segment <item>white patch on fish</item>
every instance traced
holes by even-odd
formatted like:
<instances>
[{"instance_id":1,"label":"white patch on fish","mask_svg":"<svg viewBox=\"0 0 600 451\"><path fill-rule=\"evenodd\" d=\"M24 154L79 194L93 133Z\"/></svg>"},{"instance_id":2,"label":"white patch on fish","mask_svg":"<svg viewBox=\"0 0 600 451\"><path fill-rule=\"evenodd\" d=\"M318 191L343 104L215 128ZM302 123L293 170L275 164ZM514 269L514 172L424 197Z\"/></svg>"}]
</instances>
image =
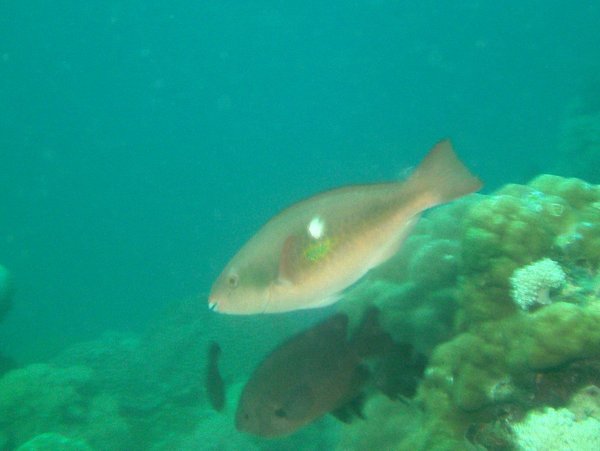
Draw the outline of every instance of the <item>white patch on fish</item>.
<instances>
[{"instance_id":1,"label":"white patch on fish","mask_svg":"<svg viewBox=\"0 0 600 451\"><path fill-rule=\"evenodd\" d=\"M325 225L323 220L319 216L315 216L310 222L307 228L308 232L311 237L315 239L319 239L323 236L325 229Z\"/></svg>"}]
</instances>

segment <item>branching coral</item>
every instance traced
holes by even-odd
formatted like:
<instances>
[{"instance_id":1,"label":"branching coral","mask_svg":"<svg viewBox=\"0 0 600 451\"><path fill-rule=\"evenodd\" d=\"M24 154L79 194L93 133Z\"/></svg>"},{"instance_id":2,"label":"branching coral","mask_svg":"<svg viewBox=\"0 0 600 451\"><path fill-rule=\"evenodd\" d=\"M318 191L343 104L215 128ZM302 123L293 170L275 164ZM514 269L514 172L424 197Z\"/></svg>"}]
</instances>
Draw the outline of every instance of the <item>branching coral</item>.
<instances>
[{"instance_id":1,"label":"branching coral","mask_svg":"<svg viewBox=\"0 0 600 451\"><path fill-rule=\"evenodd\" d=\"M516 437L516 443L519 451L560 450L595 451L600 449L600 421L590 417L578 421L574 413L565 408L557 409L547 408L542 411L533 411L528 414L524 421L512 425L512 429Z\"/></svg>"},{"instance_id":2,"label":"branching coral","mask_svg":"<svg viewBox=\"0 0 600 451\"><path fill-rule=\"evenodd\" d=\"M553 288L558 288L565 283L565 273L557 262L546 258L533 263L522 268L517 269L510 278L512 298L519 307L526 310L535 304L550 304L549 290Z\"/></svg>"}]
</instances>

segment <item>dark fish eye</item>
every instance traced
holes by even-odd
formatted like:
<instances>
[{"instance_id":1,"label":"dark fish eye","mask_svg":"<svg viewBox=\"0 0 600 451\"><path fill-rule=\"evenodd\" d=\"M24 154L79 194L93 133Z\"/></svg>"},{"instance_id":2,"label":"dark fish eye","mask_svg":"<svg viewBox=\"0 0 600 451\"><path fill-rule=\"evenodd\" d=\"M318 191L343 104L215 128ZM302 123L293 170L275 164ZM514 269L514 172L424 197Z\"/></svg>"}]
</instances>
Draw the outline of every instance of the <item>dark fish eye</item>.
<instances>
[{"instance_id":1,"label":"dark fish eye","mask_svg":"<svg viewBox=\"0 0 600 451\"><path fill-rule=\"evenodd\" d=\"M230 274L227 279L227 282L230 288L236 288L238 285L239 281L239 277L237 274L233 273L234 274Z\"/></svg>"},{"instance_id":2,"label":"dark fish eye","mask_svg":"<svg viewBox=\"0 0 600 451\"><path fill-rule=\"evenodd\" d=\"M283 409L279 408L275 410L275 416L276 416L280 418L284 418L286 417L286 413Z\"/></svg>"}]
</instances>

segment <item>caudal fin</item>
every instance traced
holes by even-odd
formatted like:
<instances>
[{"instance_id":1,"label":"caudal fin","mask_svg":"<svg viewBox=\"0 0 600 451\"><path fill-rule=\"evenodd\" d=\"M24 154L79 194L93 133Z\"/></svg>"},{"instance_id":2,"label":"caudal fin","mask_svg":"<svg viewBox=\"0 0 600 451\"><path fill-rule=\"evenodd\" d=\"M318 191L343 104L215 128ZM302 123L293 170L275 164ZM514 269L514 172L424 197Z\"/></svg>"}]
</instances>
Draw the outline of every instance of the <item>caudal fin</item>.
<instances>
[{"instance_id":1,"label":"caudal fin","mask_svg":"<svg viewBox=\"0 0 600 451\"><path fill-rule=\"evenodd\" d=\"M351 341L354 348L359 356L366 358L386 354L394 345L392 338L388 333L381 329L379 322L379 310L373 306L367 309L363 314L362 320Z\"/></svg>"},{"instance_id":2,"label":"caudal fin","mask_svg":"<svg viewBox=\"0 0 600 451\"><path fill-rule=\"evenodd\" d=\"M431 206L447 202L478 190L483 186L481 180L472 174L469 170L458 158L452 147L450 140L446 139L441 141L433 147L406 183L407 187L423 195L423 200Z\"/></svg>"},{"instance_id":3,"label":"caudal fin","mask_svg":"<svg viewBox=\"0 0 600 451\"><path fill-rule=\"evenodd\" d=\"M427 360L425 356L415 351L412 345L408 343L395 343L393 348L378 362L374 370L374 378L376 387L378 388L391 399L397 399L402 397L411 398L415 395L418 386L423 376L427 364Z\"/></svg>"}]
</instances>

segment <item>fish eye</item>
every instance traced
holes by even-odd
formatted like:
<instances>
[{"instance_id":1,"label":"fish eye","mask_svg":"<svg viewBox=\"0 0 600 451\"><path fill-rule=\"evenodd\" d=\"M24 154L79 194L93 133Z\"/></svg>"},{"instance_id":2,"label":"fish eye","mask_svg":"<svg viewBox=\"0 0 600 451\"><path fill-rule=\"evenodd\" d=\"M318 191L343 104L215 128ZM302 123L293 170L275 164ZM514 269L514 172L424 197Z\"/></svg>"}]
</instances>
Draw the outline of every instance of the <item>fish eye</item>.
<instances>
[{"instance_id":1,"label":"fish eye","mask_svg":"<svg viewBox=\"0 0 600 451\"><path fill-rule=\"evenodd\" d=\"M239 276L235 273L231 273L227 278L227 283L230 288L235 288L238 286L239 280Z\"/></svg>"},{"instance_id":2,"label":"fish eye","mask_svg":"<svg viewBox=\"0 0 600 451\"><path fill-rule=\"evenodd\" d=\"M275 416L279 417L280 418L284 418L286 417L286 413L284 409L280 408L279 408L275 410Z\"/></svg>"}]
</instances>

